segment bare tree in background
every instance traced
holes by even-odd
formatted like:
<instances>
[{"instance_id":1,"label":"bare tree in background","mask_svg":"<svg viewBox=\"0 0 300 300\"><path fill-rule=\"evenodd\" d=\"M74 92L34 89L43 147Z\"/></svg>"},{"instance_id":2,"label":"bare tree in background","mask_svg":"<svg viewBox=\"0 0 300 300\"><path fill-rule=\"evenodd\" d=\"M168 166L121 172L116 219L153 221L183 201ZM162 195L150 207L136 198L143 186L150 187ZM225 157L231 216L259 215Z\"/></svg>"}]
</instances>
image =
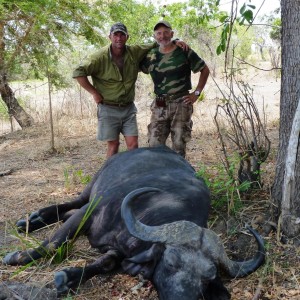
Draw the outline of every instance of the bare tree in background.
<instances>
[{"instance_id":1,"label":"bare tree in background","mask_svg":"<svg viewBox=\"0 0 300 300\"><path fill-rule=\"evenodd\" d=\"M222 91L224 97L223 104L218 105L215 113L214 120L217 127L219 137L221 144L221 148L224 160L223 163L230 178L235 178L241 183L247 181L251 183L251 187L261 187L261 164L267 159L270 149L270 141L267 136L265 128L265 120L261 120L259 112L253 98L253 93L248 84L236 81L235 85L238 91L234 91L233 85L231 85L229 95L225 95ZM238 154L239 167L235 175L232 169L232 157L234 153Z\"/></svg>"}]
</instances>

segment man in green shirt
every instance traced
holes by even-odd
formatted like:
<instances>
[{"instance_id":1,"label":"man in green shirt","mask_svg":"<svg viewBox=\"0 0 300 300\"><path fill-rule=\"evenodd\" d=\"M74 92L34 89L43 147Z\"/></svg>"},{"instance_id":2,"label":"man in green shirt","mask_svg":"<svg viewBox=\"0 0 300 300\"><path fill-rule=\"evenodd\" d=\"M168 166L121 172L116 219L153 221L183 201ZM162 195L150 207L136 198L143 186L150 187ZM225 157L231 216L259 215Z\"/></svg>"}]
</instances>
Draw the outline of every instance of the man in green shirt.
<instances>
[{"instance_id":1,"label":"man in green shirt","mask_svg":"<svg viewBox=\"0 0 300 300\"><path fill-rule=\"evenodd\" d=\"M206 84L209 74L209 69L204 61L191 49L185 51L170 41L173 36L172 27L168 21L159 21L154 28L154 37L159 46L150 50L140 65L143 72L151 75L154 85L154 91L156 97L151 106L151 119L148 128L149 147L165 144L170 133L171 135L172 147L176 152L185 157L186 153L186 143L191 139L193 105L199 97ZM194 91L190 92L192 88L191 79L191 72L200 74L197 85Z\"/></svg>"},{"instance_id":2,"label":"man in green shirt","mask_svg":"<svg viewBox=\"0 0 300 300\"><path fill-rule=\"evenodd\" d=\"M119 148L119 136L121 132L124 136L127 148L131 150L138 147L138 132L136 116L137 111L134 104L135 90L135 84L139 70L139 64L150 49L154 48L157 44L127 46L126 43L129 37L127 29L125 25L121 23L117 23L111 26L109 37L111 44L102 48L91 56L88 60L78 66L73 72L73 76L81 86L93 96L94 100L98 106L97 114L98 118L98 126L97 139L103 141L107 141L107 158L118 152ZM92 83L89 81L88 76L91 76Z\"/></svg>"}]
</instances>

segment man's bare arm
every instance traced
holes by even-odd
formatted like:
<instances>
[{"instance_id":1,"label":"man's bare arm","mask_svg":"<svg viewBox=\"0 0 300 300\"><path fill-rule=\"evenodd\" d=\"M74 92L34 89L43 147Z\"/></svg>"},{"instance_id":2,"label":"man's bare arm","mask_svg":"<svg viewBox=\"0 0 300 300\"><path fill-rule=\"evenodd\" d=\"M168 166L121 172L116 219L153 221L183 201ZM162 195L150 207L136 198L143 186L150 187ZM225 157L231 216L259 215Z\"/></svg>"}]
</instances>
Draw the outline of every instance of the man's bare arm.
<instances>
[{"instance_id":1,"label":"man's bare arm","mask_svg":"<svg viewBox=\"0 0 300 300\"><path fill-rule=\"evenodd\" d=\"M205 86L210 73L209 67L205 65L205 67L201 70L198 83L196 89L198 91L201 93ZM194 91L193 93L183 97L184 101L184 103L188 104L192 104L196 102L199 97L199 95L195 95Z\"/></svg>"},{"instance_id":2,"label":"man's bare arm","mask_svg":"<svg viewBox=\"0 0 300 300\"><path fill-rule=\"evenodd\" d=\"M83 88L91 94L92 94L93 97L96 104L102 103L103 99L101 95L90 82L88 78L85 76L80 76L82 77L77 77L75 78L81 87Z\"/></svg>"},{"instance_id":3,"label":"man's bare arm","mask_svg":"<svg viewBox=\"0 0 300 300\"><path fill-rule=\"evenodd\" d=\"M210 73L210 71L207 65L205 65L205 66L201 71L201 72L196 90L199 90L201 92L204 88L205 86Z\"/></svg>"}]
</instances>

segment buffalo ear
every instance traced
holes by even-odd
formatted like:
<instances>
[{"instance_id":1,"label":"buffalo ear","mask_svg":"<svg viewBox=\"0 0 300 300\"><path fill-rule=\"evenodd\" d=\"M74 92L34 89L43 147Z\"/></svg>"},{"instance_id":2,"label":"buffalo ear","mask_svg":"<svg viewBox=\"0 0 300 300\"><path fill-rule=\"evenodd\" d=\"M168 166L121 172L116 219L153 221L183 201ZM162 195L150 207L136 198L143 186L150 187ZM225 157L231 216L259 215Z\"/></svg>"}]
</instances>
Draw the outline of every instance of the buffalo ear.
<instances>
[{"instance_id":1,"label":"buffalo ear","mask_svg":"<svg viewBox=\"0 0 300 300\"><path fill-rule=\"evenodd\" d=\"M165 248L162 244L153 244L149 249L142 252L130 258L127 258L123 260L121 264L124 271L129 274L133 276L135 276L138 274L142 274L145 279L149 279L151 278L157 263L160 259L163 252L164 252Z\"/></svg>"}]
</instances>

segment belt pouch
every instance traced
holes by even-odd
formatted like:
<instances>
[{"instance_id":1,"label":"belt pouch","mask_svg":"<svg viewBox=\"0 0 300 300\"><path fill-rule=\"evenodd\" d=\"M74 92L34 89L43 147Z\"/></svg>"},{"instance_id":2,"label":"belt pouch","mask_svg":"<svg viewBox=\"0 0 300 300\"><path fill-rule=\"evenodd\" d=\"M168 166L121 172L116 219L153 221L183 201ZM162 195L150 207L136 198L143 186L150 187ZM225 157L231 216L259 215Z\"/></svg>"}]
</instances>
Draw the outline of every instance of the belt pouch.
<instances>
[{"instance_id":1,"label":"belt pouch","mask_svg":"<svg viewBox=\"0 0 300 300\"><path fill-rule=\"evenodd\" d=\"M166 101L164 97L157 97L155 98L156 104L156 106L159 107L166 107Z\"/></svg>"}]
</instances>

